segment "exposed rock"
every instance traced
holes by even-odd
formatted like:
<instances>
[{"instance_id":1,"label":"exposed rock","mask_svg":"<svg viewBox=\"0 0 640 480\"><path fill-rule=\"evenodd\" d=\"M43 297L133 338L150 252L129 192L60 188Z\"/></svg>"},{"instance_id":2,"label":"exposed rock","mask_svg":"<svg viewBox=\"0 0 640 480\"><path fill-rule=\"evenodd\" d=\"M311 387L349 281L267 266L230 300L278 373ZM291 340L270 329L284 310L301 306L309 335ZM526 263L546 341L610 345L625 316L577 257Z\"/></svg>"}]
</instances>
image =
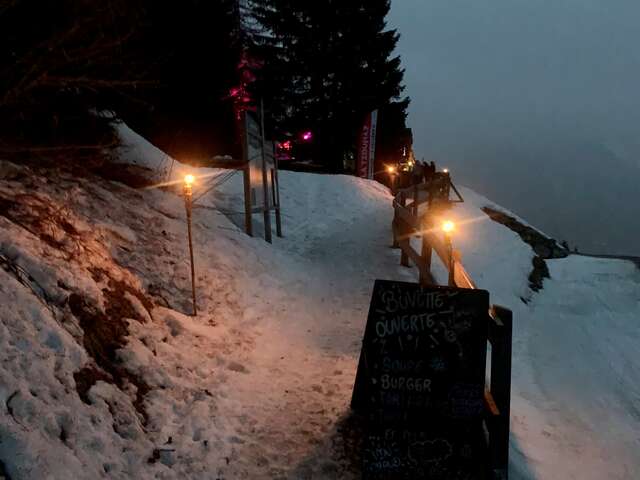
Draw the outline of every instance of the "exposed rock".
<instances>
[{"instance_id":1,"label":"exposed rock","mask_svg":"<svg viewBox=\"0 0 640 480\"><path fill-rule=\"evenodd\" d=\"M481 208L492 220L505 226L519 235L524 242L531 246L536 255L532 260L532 264L533 268L528 278L530 288L534 291L540 291L543 287L544 278L550 278L550 274L545 259L564 258L568 256L569 252L561 246L555 240L544 235L540 232L529 226L523 224L513 217L501 211L488 207Z\"/></svg>"}]
</instances>

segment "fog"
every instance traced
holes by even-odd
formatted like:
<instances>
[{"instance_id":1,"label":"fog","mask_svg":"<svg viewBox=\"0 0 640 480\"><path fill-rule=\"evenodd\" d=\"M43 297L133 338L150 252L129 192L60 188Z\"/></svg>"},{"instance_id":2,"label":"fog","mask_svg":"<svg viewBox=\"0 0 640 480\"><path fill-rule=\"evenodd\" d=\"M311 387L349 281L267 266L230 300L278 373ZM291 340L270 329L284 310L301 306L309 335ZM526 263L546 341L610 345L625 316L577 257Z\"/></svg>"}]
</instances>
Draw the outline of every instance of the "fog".
<instances>
[{"instance_id":1,"label":"fog","mask_svg":"<svg viewBox=\"0 0 640 480\"><path fill-rule=\"evenodd\" d=\"M640 2L631 0L394 0L388 24L402 33L398 48L405 70L406 94L412 98L408 120L413 130L415 155L451 168L454 181L470 187L510 209L558 240L565 240L583 252L640 255L640 21Z\"/></svg>"}]
</instances>

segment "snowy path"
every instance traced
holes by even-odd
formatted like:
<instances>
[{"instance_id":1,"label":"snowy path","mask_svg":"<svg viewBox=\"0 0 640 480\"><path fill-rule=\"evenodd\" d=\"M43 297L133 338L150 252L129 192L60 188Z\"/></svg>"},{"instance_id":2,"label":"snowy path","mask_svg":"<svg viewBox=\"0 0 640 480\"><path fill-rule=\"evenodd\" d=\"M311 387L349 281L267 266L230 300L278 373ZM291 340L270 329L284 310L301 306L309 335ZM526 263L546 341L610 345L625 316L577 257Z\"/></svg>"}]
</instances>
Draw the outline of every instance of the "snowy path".
<instances>
[{"instance_id":1,"label":"snowy path","mask_svg":"<svg viewBox=\"0 0 640 480\"><path fill-rule=\"evenodd\" d=\"M249 445L237 449L238 466L228 471L238 475L250 469L249 465L258 448L266 473L268 468L288 478L358 478L357 467L347 455L341 424L348 415L351 391L373 280L380 277L413 280L416 272L398 266L398 252L390 248L389 224L391 216L390 198L383 188L372 183L364 189L355 187L353 178L312 176L300 188L296 188L295 175L283 171L283 203L286 213L298 221L285 223L285 239L275 239L275 249L281 251L287 268L274 269L271 273L278 284L285 284L285 290L273 291L266 282L264 286L274 307L261 322L257 348L248 362L256 366L248 375L237 378L229 389L244 414L249 418L269 420L258 428ZM389 203L378 200L387 195Z\"/></svg>"}]
</instances>

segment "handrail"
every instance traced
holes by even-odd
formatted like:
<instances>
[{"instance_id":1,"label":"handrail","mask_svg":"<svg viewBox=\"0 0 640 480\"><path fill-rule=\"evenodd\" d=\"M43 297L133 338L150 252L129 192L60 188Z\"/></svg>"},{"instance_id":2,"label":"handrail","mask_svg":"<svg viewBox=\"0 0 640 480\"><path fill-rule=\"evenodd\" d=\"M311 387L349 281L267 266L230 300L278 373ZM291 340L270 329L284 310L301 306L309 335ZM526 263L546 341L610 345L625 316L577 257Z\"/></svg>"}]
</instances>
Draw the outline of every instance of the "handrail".
<instances>
[{"instance_id":1,"label":"handrail","mask_svg":"<svg viewBox=\"0 0 640 480\"><path fill-rule=\"evenodd\" d=\"M430 218L430 211L423 215L418 214L420 206L426 203L430 205L439 201L449 201L449 187L453 188L460 200L464 201L451 181L450 176L448 174L436 177L432 180L398 190L393 200L394 212L394 246L400 247L403 253L402 264L406 264L408 259L412 260L419 269L421 279L430 277L424 269L430 270L431 264L431 250L434 250L448 271L453 266L453 286L473 289L477 288L471 276L463 266L460 252L455 250L452 261L449 257L449 252L446 244L433 228L433 218ZM410 236L420 234L423 238L422 252L420 254L410 246ZM408 199L412 200L411 204L405 205ZM446 185L442 184L446 179ZM426 195L420 194L426 191Z\"/></svg>"}]
</instances>

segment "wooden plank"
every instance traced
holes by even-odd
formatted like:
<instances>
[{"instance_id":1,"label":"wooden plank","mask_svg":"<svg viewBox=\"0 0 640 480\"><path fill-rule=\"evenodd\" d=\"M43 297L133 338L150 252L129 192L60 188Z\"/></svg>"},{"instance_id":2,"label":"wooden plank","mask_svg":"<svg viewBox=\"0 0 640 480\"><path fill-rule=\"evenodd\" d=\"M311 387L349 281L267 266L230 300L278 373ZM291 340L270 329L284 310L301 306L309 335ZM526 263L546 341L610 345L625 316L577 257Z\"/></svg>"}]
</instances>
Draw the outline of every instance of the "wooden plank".
<instances>
[{"instance_id":1,"label":"wooden plank","mask_svg":"<svg viewBox=\"0 0 640 480\"><path fill-rule=\"evenodd\" d=\"M488 389L485 389L484 396L485 405L487 409L492 416L499 416L500 414L500 410L499 410L491 393Z\"/></svg>"},{"instance_id":2,"label":"wooden plank","mask_svg":"<svg viewBox=\"0 0 640 480\"><path fill-rule=\"evenodd\" d=\"M428 238L429 243L440 259L447 270L449 267L448 249L444 240L438 232L431 229L427 229L424 234ZM475 284L461 262L456 260L454 270L454 276L455 286L462 288L469 288L473 289L477 288Z\"/></svg>"},{"instance_id":3,"label":"wooden plank","mask_svg":"<svg viewBox=\"0 0 640 480\"><path fill-rule=\"evenodd\" d=\"M455 285L461 288L477 289L477 287L471 278L469 274L465 269L461 262L455 261L454 279Z\"/></svg>"},{"instance_id":4,"label":"wooden plank","mask_svg":"<svg viewBox=\"0 0 640 480\"><path fill-rule=\"evenodd\" d=\"M457 189L454 184L450 181L450 185L456 194L458 198L458 200L449 200L455 203L464 203L464 199Z\"/></svg>"}]
</instances>

